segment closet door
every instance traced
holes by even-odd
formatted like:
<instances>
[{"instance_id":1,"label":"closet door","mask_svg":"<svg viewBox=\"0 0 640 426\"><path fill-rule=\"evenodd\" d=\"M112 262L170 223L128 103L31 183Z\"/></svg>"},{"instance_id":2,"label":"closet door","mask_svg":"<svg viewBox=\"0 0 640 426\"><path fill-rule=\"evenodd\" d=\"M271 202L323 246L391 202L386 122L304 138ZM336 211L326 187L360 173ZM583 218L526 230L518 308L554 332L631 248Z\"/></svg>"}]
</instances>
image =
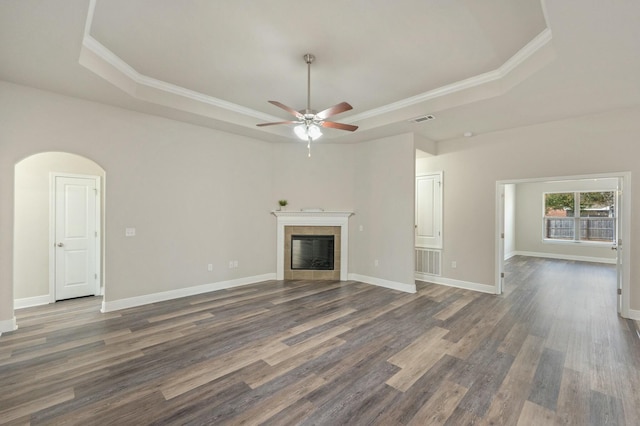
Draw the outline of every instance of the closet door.
<instances>
[{"instance_id":1,"label":"closet door","mask_svg":"<svg viewBox=\"0 0 640 426\"><path fill-rule=\"evenodd\" d=\"M98 294L98 276L96 266L97 252L96 247L98 223L96 212L97 189L99 185L99 178L91 176L83 177L61 176L55 176L55 246L54 250L55 278L55 300L61 300Z\"/></svg>"},{"instance_id":2,"label":"closet door","mask_svg":"<svg viewBox=\"0 0 640 426\"><path fill-rule=\"evenodd\" d=\"M419 175L416 178L416 186L415 239L416 247L429 248L442 248L442 172Z\"/></svg>"}]
</instances>

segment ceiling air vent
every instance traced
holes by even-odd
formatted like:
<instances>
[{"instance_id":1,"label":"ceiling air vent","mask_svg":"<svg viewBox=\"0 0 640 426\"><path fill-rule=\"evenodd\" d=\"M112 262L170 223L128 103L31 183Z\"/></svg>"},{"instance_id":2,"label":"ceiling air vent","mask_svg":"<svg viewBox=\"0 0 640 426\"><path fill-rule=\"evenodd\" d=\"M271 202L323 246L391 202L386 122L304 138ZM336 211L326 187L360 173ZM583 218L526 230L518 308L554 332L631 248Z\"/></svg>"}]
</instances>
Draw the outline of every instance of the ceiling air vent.
<instances>
[{"instance_id":1,"label":"ceiling air vent","mask_svg":"<svg viewBox=\"0 0 640 426\"><path fill-rule=\"evenodd\" d=\"M433 120L435 119L435 116L431 115L423 115L425 116L421 116L413 118L407 121L418 123L420 123Z\"/></svg>"}]
</instances>

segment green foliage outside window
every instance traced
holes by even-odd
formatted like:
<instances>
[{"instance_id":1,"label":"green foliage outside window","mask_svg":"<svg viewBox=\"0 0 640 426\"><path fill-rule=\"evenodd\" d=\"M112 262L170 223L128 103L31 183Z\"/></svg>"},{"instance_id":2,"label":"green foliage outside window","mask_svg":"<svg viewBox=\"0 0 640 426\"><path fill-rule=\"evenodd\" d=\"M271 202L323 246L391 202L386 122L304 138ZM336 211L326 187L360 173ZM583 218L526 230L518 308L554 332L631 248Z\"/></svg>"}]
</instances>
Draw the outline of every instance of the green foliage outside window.
<instances>
[{"instance_id":1,"label":"green foliage outside window","mask_svg":"<svg viewBox=\"0 0 640 426\"><path fill-rule=\"evenodd\" d=\"M573 210L575 205L574 200L574 193L572 192L570 193L551 193L545 194L545 214L549 214L550 211L555 210Z\"/></svg>"},{"instance_id":2,"label":"green foliage outside window","mask_svg":"<svg viewBox=\"0 0 640 426\"><path fill-rule=\"evenodd\" d=\"M606 191L604 192L584 192L576 193L572 192L564 193L549 193L545 194L545 215L547 215L554 210L563 210L567 211L567 216L574 216L573 211L575 207L575 197L577 193L579 200L581 213L584 209L597 208L602 208L609 207L614 205L614 192L610 191Z\"/></svg>"}]
</instances>

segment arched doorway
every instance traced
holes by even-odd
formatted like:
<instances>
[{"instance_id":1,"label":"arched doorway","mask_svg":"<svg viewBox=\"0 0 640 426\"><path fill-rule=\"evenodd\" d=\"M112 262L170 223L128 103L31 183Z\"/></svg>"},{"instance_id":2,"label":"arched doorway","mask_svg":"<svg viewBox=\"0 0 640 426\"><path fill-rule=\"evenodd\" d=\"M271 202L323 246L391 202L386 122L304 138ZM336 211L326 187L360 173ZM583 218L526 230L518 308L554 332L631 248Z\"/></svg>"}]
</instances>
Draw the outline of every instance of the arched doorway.
<instances>
[{"instance_id":1,"label":"arched doorway","mask_svg":"<svg viewBox=\"0 0 640 426\"><path fill-rule=\"evenodd\" d=\"M84 180L96 182L94 195L98 208L94 217L95 230L90 231L97 237L93 241L95 262L91 274L95 276L93 294L103 294L104 289L103 268L104 241L101 237L104 233L104 192L106 174L103 168L93 161L80 155L61 152L45 152L30 156L15 164L14 241L13 247L14 261L14 309L50 303L65 297L60 294L56 295L56 255L60 259L59 248L54 247L56 215L54 214L56 182L59 178Z\"/></svg>"}]
</instances>

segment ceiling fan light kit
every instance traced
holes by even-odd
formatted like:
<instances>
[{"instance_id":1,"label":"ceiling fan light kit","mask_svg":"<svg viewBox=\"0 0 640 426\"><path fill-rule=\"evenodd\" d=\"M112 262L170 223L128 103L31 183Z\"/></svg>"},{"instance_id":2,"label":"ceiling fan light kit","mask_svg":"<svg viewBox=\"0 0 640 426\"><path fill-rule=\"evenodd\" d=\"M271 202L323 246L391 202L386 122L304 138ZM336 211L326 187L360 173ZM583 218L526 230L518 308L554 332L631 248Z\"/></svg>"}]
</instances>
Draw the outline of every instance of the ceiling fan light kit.
<instances>
[{"instance_id":1,"label":"ceiling fan light kit","mask_svg":"<svg viewBox=\"0 0 640 426\"><path fill-rule=\"evenodd\" d=\"M309 125L303 124L294 127L294 132L298 138L306 142L310 137L314 141L323 135L319 127L314 124Z\"/></svg>"},{"instance_id":2,"label":"ceiling fan light kit","mask_svg":"<svg viewBox=\"0 0 640 426\"><path fill-rule=\"evenodd\" d=\"M303 57L307 66L307 104L306 109L298 111L277 101L267 101L270 103L288 112L296 117L296 120L291 120L278 122L264 123L257 124L258 127L283 124L298 124L294 128L294 132L298 138L308 142L309 158L311 141L318 139L322 134L321 127L332 128L354 132L359 126L328 121L325 120L332 116L352 109L352 106L346 102L342 102L324 110L319 112L311 109L310 102L310 75L311 63L316 59L313 54L307 53Z\"/></svg>"}]
</instances>

